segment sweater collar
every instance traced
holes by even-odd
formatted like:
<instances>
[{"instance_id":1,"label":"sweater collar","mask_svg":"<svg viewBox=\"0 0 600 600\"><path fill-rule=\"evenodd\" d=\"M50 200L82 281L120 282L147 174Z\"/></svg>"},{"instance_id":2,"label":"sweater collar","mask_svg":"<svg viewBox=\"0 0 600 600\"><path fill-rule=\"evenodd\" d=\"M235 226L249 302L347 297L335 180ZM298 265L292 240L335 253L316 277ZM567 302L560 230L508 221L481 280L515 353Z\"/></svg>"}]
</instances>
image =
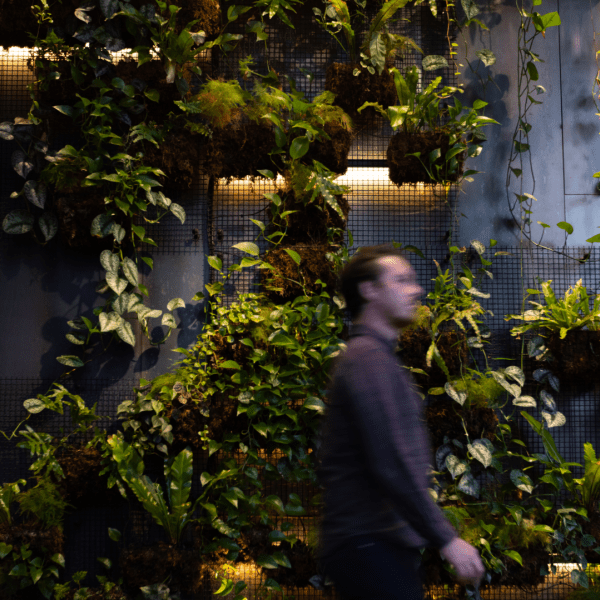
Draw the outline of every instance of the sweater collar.
<instances>
[{"instance_id":1,"label":"sweater collar","mask_svg":"<svg viewBox=\"0 0 600 600\"><path fill-rule=\"evenodd\" d=\"M349 337L367 336L375 338L387 347L391 352L395 352L398 344L398 338L390 340L382 335L380 333L368 326L363 324L357 324L351 326Z\"/></svg>"}]
</instances>

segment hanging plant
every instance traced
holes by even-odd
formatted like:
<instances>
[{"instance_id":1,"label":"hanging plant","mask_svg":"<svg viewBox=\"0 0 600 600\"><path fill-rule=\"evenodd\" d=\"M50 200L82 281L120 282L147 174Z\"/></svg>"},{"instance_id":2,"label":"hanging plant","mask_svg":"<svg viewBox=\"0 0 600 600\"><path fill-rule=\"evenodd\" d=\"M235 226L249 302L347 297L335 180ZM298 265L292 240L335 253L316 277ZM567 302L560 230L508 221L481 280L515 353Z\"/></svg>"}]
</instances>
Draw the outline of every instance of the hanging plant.
<instances>
[{"instance_id":1,"label":"hanging plant","mask_svg":"<svg viewBox=\"0 0 600 600\"><path fill-rule=\"evenodd\" d=\"M319 9L314 10L319 24L337 40L340 45L349 55L350 63L333 63L327 67L325 88L336 96L335 102L352 116L356 116L358 108L366 102L374 102L386 107L395 101L393 80L388 71L394 56L398 51L409 47L420 50L413 40L404 36L390 33L387 26L397 11L407 4L407 0L392 0L385 2L369 23L369 28L362 43L359 42L359 32L362 25L366 24L367 18L358 6L350 10L345 0L335 0L330 3L324 12ZM343 36L345 43L340 40L338 36Z\"/></svg>"},{"instance_id":2,"label":"hanging plant","mask_svg":"<svg viewBox=\"0 0 600 600\"><path fill-rule=\"evenodd\" d=\"M534 308L517 315L506 315L505 320L517 319L525 323L511 328L511 335L519 337L530 332L539 333L528 342L528 355L538 361L546 362L561 381L581 385L593 385L597 380L600 367L600 295L590 298L581 279L575 285L568 288L562 298L555 298L551 280L541 283L541 290L528 289L528 295L543 295L544 304L530 300L529 302Z\"/></svg>"},{"instance_id":3,"label":"hanging plant","mask_svg":"<svg viewBox=\"0 0 600 600\"><path fill-rule=\"evenodd\" d=\"M442 77L435 78L422 93L418 91L421 74L417 67L413 66L404 77L397 69L392 69L399 105L386 107L367 102L360 110L373 105L389 121L392 128L397 132L390 139L387 151L387 158L390 180L397 185L420 182L433 183L459 182L478 172L473 170L464 171L464 162L467 157L475 157L481 152L482 146L475 142L474 133L480 128L496 121L477 113L488 103L476 99L472 108L464 107L455 95L463 90L448 85L438 90ZM447 100L454 98L454 105L448 106Z\"/></svg>"}]
</instances>

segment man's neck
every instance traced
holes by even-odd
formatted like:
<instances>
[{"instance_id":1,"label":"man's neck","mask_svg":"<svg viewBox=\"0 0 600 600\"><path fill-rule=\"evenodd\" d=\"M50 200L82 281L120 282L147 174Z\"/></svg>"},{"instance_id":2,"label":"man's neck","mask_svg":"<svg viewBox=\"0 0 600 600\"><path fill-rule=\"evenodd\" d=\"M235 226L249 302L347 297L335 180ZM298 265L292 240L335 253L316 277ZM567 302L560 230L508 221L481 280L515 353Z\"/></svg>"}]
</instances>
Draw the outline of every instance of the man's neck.
<instances>
[{"instance_id":1,"label":"man's neck","mask_svg":"<svg viewBox=\"0 0 600 600\"><path fill-rule=\"evenodd\" d=\"M365 308L358 318L353 321L353 325L362 325L367 327L374 331L384 338L391 342L396 340L399 334L400 330L386 320L381 318L380 314L374 311L372 312Z\"/></svg>"}]
</instances>

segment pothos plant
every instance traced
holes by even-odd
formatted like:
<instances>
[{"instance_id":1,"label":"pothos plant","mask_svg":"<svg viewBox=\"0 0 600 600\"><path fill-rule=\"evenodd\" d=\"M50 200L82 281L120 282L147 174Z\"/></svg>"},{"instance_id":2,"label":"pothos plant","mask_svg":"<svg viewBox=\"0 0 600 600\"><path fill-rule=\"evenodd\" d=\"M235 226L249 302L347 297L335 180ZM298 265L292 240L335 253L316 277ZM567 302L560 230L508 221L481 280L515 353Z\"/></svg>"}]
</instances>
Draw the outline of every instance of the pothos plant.
<instances>
[{"instance_id":1,"label":"pothos plant","mask_svg":"<svg viewBox=\"0 0 600 600\"><path fill-rule=\"evenodd\" d=\"M573 467L581 466L565 461L556 448L550 429L564 424L566 420L558 410L553 396L543 388L539 393L541 420L537 420L527 409L537 409L538 403L534 397L522 394L525 378L523 371L515 365L491 372L495 379L508 393L514 410L505 414L505 423L498 424L494 441L484 438L471 441L465 427L467 445L456 439L447 439L436 451L437 470L434 491L435 498L444 504L446 515L463 533L473 527L478 531L471 541L480 548L484 561L490 570L486 580L493 581L492 571L500 575L506 569L505 556L523 566L524 556L515 545L520 543L523 551L531 544L546 547L549 553L556 552L566 560L579 563L571 576L575 583L587 587L585 552L597 543L581 523L588 516L581 503L596 498L595 471L591 464L592 451L586 448L586 479L578 480L573 478ZM545 453L531 454L526 450L527 444L516 434L515 417L520 416L530 424L534 434L539 436ZM558 383L547 371L540 369L533 375L536 382L549 384L557 391ZM460 404L465 404L468 392L460 392L448 385L448 395ZM529 473L536 467L542 468L542 475L536 479ZM509 475L504 484L498 485L500 474ZM547 574L544 563L542 573Z\"/></svg>"},{"instance_id":2,"label":"pothos plant","mask_svg":"<svg viewBox=\"0 0 600 600\"><path fill-rule=\"evenodd\" d=\"M250 241L236 246L248 254L224 274L221 259L209 256L209 262L223 280L206 285L211 304L210 318L193 349L178 349L185 356L170 378L161 377L155 382L144 382L135 399L122 403L117 412L123 425L123 443L142 456L155 452L168 456L175 445L189 442L191 448L204 448L211 459L200 479L208 492L202 496L203 548L207 553L223 547L234 559L241 549L235 540L258 523L271 527L270 542L286 539L293 543L296 539L284 533L291 525L279 524L277 519L305 514L306 509L297 495L292 494L286 504L275 494L264 496L262 480L270 480L315 483L314 453L319 414L325 409L324 398L330 363L342 346L339 334L343 325L341 312L327 293L301 297L281 306L275 306L257 294L243 294L228 306L223 306L221 298L226 280L248 267L270 268L258 256L258 247ZM270 553L257 557L258 564L266 568L290 565L285 555L272 549ZM243 460L224 458L233 453Z\"/></svg>"}]
</instances>

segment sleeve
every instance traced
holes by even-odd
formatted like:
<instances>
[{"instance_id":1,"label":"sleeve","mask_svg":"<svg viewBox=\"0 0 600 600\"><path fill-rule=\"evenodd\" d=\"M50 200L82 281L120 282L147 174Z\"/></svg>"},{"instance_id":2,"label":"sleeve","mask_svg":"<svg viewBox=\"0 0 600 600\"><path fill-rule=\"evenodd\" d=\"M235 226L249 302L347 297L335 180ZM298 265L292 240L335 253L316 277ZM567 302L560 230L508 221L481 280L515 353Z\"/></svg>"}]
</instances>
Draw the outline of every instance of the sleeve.
<instances>
[{"instance_id":1,"label":"sleeve","mask_svg":"<svg viewBox=\"0 0 600 600\"><path fill-rule=\"evenodd\" d=\"M431 496L428 490L429 483L428 472L430 454L427 432L421 421L421 413L410 388L410 380L395 357L382 349L372 348L347 363L344 376L348 385L348 393L355 421L359 430L369 468L376 480L408 523L435 548L442 548L457 534Z\"/></svg>"}]
</instances>

